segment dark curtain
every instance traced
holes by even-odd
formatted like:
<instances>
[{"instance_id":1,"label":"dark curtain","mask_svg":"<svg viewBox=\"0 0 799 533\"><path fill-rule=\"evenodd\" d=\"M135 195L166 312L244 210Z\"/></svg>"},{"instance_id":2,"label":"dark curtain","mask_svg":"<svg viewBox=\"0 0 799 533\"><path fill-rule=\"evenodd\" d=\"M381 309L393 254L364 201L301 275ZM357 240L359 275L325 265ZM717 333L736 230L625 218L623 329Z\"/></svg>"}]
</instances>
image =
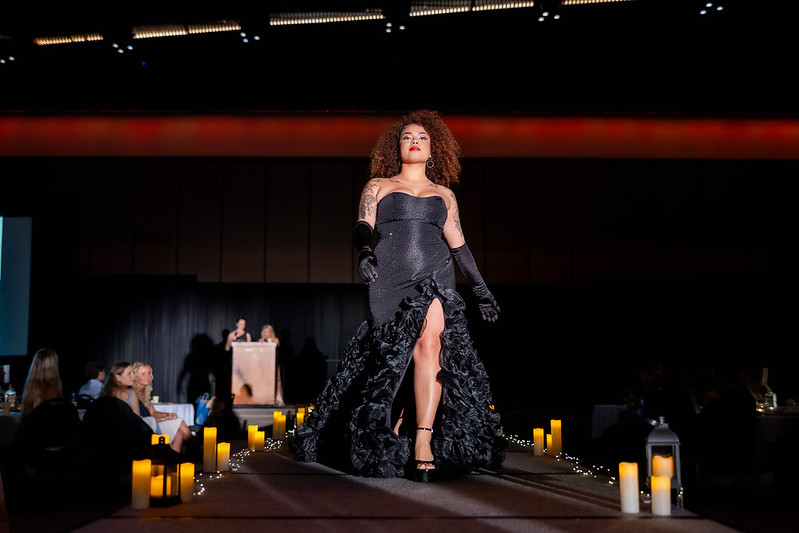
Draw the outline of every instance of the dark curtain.
<instances>
[{"instance_id":1,"label":"dark curtain","mask_svg":"<svg viewBox=\"0 0 799 533\"><path fill-rule=\"evenodd\" d=\"M316 358L306 363L315 365L313 376L318 376L319 357L326 359L325 366L334 366L348 339L367 316L365 287L357 285L264 284L204 284L183 278L118 277L98 278L84 280L83 301L86 316L92 316L94 334L81 338L82 346L73 348L87 359L100 359L109 368L117 361L141 361L152 365L154 377L154 393L166 401L184 402L195 400L188 396L188 385L193 373L213 371L213 366L189 357L202 348L224 343L224 332L234 329L237 316L247 319L247 330L256 341L264 324L273 326L281 342L280 357L285 379L284 387L289 400L309 401L313 398L298 398L298 392L309 387L300 381L309 374L303 359L310 347L317 347ZM218 358L221 354L215 350L210 357Z\"/></svg>"},{"instance_id":2,"label":"dark curtain","mask_svg":"<svg viewBox=\"0 0 799 533\"><path fill-rule=\"evenodd\" d=\"M759 279L734 278L714 284L690 277L669 282L636 282L608 279L583 286L492 285L502 309L500 320L492 325L479 320L477 304L467 286L457 288L466 300L470 332L491 379L495 400L500 408L590 417L592 404L620 402L631 374L648 360L666 361L678 368L698 387L695 393L700 400L707 372L719 363L771 367L770 381L784 398L795 397L795 363L785 359L779 350L791 333L789 315L769 305L774 294L786 294L786 287ZM223 330L234 329L237 316L246 317L248 330L256 340L263 324L272 323L281 341L280 358L283 369L286 402L312 402L360 323L368 317L366 287L361 284L209 284L182 277L94 276L81 279L48 314L60 313L63 324L47 333L58 342L43 342L59 351L66 374L65 389L80 387L83 364L90 359L101 359L109 367L117 360L148 362L154 368L154 392L165 401L190 402L197 397L187 391L190 377L203 378L203 365L190 365L188 376L183 372L198 339L204 339L206 346L223 342Z\"/></svg>"}]
</instances>

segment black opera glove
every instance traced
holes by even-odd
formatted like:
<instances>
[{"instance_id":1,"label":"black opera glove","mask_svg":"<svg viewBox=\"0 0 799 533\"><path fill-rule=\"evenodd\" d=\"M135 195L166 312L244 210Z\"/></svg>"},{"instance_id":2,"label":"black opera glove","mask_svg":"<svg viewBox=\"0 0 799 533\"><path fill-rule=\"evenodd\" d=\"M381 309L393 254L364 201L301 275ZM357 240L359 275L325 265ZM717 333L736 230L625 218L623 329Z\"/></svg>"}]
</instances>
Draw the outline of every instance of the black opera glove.
<instances>
[{"instance_id":1,"label":"black opera glove","mask_svg":"<svg viewBox=\"0 0 799 533\"><path fill-rule=\"evenodd\" d=\"M376 258L371 247L373 230L370 224L362 220L355 225L354 232L355 245L358 253L359 267L359 273L366 283L371 283L377 280L377 272L376 268L377 264Z\"/></svg>"},{"instance_id":2,"label":"black opera glove","mask_svg":"<svg viewBox=\"0 0 799 533\"><path fill-rule=\"evenodd\" d=\"M461 270L471 285L473 293L477 296L479 308L483 320L493 322L497 320L500 309L494 297L487 287L479 271L473 256L466 243L461 246L450 250L453 257Z\"/></svg>"}]
</instances>

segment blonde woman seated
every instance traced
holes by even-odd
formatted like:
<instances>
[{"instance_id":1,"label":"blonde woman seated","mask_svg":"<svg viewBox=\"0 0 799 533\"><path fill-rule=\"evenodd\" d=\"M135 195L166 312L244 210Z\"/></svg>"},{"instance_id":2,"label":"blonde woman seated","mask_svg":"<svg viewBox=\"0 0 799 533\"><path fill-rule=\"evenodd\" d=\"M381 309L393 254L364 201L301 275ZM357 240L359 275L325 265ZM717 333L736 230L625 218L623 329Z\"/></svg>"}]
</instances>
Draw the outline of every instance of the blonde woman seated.
<instances>
[{"instance_id":1,"label":"blonde woman seated","mask_svg":"<svg viewBox=\"0 0 799 533\"><path fill-rule=\"evenodd\" d=\"M138 397L139 405L139 413L153 429L155 433L168 435L170 443L178 439L182 442L188 441L191 437L191 432L185 422L174 413L157 411L152 404L153 376L151 365L141 362L133 363L134 384L133 389Z\"/></svg>"},{"instance_id":2,"label":"blonde woman seated","mask_svg":"<svg viewBox=\"0 0 799 533\"><path fill-rule=\"evenodd\" d=\"M128 362L117 362L114 365L103 389L102 396L110 396L118 399L126 403L133 413L146 422L146 418L141 416L139 397L134 387L135 379L133 365ZM183 436L180 432L176 432L174 438L170 437L169 446L175 451L180 452L183 444ZM157 428L157 424L148 424L154 433Z\"/></svg>"}]
</instances>

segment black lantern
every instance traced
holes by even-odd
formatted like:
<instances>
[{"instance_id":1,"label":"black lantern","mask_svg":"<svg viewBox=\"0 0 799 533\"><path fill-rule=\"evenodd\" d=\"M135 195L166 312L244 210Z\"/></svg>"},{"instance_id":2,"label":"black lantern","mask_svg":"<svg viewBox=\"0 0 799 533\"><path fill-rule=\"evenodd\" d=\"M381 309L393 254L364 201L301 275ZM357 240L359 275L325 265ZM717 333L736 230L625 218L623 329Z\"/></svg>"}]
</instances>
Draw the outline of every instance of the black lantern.
<instances>
[{"instance_id":1,"label":"black lantern","mask_svg":"<svg viewBox=\"0 0 799 533\"><path fill-rule=\"evenodd\" d=\"M181 455L166 444L165 436L160 436L157 444L152 445L146 457L151 460L150 491L150 506L155 507L171 506L181 502L181 494L180 471Z\"/></svg>"}]
</instances>

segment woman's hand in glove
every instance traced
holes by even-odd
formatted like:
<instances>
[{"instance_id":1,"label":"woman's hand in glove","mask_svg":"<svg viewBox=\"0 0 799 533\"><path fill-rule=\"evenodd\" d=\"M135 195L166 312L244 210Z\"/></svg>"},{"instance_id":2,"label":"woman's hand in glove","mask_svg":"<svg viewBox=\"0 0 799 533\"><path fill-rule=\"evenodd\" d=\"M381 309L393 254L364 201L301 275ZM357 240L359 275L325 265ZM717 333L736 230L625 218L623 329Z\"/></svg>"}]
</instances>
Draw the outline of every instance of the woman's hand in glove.
<instances>
[{"instance_id":1,"label":"woman's hand in glove","mask_svg":"<svg viewBox=\"0 0 799 533\"><path fill-rule=\"evenodd\" d=\"M494 322L497 320L500 309L492 293L485 288L483 295L477 293L477 289L473 290L478 297L478 304L483 321Z\"/></svg>"},{"instance_id":2,"label":"woman's hand in glove","mask_svg":"<svg viewBox=\"0 0 799 533\"><path fill-rule=\"evenodd\" d=\"M370 224L362 220L356 224L354 231L354 237L359 263L359 273L366 283L371 283L377 280L377 262L371 245L373 230Z\"/></svg>"},{"instance_id":3,"label":"woman's hand in glove","mask_svg":"<svg viewBox=\"0 0 799 533\"><path fill-rule=\"evenodd\" d=\"M487 287L480 274L472 254L465 243L461 246L450 250L453 257L469 282L475 295L477 296L482 319L492 323L498 319L499 307L494 297Z\"/></svg>"},{"instance_id":4,"label":"woman's hand in glove","mask_svg":"<svg viewBox=\"0 0 799 533\"><path fill-rule=\"evenodd\" d=\"M375 254L370 250L365 250L359 254L359 273L364 281L367 283L371 283L377 280L377 270L376 268L377 264Z\"/></svg>"}]
</instances>

